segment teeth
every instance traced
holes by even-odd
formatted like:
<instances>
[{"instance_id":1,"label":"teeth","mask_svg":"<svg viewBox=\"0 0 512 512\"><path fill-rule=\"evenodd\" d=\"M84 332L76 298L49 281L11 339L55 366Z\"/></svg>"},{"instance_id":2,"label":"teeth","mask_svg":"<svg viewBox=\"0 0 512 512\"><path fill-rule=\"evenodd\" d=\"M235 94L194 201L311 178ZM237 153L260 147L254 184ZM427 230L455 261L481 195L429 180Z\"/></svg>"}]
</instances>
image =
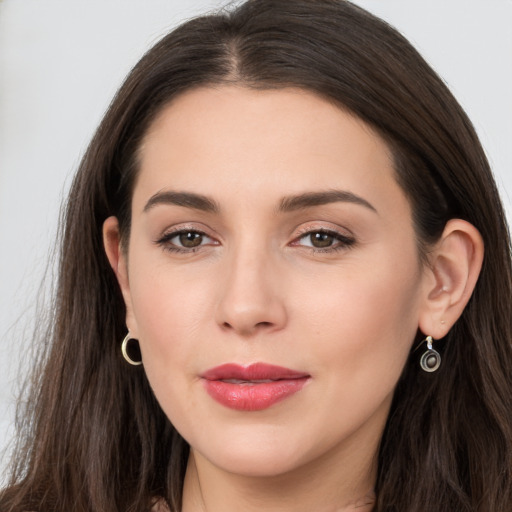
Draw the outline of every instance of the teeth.
<instances>
[{"instance_id":1,"label":"teeth","mask_svg":"<svg viewBox=\"0 0 512 512\"><path fill-rule=\"evenodd\" d=\"M248 380L231 379L222 379L221 381L223 382L235 384L252 384L267 383L276 382L270 379L253 380L247 381Z\"/></svg>"}]
</instances>

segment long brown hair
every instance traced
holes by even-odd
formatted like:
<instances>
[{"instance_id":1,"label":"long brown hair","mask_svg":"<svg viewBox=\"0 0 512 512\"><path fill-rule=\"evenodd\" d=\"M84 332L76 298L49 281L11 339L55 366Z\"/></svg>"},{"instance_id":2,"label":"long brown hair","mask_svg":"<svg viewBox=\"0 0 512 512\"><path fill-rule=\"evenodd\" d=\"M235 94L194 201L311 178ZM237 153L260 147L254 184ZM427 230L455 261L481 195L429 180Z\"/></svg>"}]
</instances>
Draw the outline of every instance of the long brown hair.
<instances>
[{"instance_id":1,"label":"long brown hair","mask_svg":"<svg viewBox=\"0 0 512 512\"><path fill-rule=\"evenodd\" d=\"M63 224L59 279L53 318L46 338L51 341L33 378L33 390L21 430L26 442L16 451L11 482L0 498L1 511L148 511L157 499L164 499L172 511L179 512L188 446L160 410L142 369L127 367L118 348L126 332L124 302L102 246L102 224L111 214L118 217L124 242L129 240L131 196L138 165L137 154L140 142L156 114L181 92L204 85L232 83L255 89L294 87L309 90L356 114L379 132L393 152L397 179L411 202L420 255L426 258L429 245L438 239L448 219L463 218L478 228L486 245L486 256L476 289L461 318L441 343L443 367L431 375L420 371L412 353L397 387L379 451L376 512L510 512L512 508L512 279L510 241L505 218L490 168L470 121L444 84L406 40L387 24L345 0L249 0L239 7L189 21L162 39L132 70L110 106L85 155L71 190Z\"/></svg>"}]
</instances>

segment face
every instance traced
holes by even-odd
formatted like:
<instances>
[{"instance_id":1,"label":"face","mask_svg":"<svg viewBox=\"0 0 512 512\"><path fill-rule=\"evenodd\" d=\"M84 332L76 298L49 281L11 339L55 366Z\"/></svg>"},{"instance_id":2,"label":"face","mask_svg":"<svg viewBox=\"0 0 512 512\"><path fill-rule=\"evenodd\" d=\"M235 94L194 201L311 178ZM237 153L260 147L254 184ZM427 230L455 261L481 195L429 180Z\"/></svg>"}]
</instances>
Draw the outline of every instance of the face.
<instances>
[{"instance_id":1,"label":"face","mask_svg":"<svg viewBox=\"0 0 512 512\"><path fill-rule=\"evenodd\" d=\"M276 475L345 453L355 454L378 443L389 409L391 397L418 329L423 273L419 259L408 201L395 179L390 153L382 139L360 120L311 93L295 90L252 91L244 88L225 86L188 91L165 108L149 130L141 148L140 171L134 188L131 235L126 257L121 256L122 287L127 306L127 326L140 343L145 371L162 409L198 456L219 468L246 475Z\"/></svg>"}]
</instances>

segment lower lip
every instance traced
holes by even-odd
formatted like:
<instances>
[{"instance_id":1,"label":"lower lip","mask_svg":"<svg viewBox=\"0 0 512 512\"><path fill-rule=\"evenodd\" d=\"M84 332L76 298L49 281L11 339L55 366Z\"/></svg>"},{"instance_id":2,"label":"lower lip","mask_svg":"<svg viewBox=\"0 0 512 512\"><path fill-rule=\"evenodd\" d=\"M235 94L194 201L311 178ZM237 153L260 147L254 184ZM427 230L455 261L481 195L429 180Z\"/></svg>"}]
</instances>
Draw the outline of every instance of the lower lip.
<instances>
[{"instance_id":1,"label":"lower lip","mask_svg":"<svg viewBox=\"0 0 512 512\"><path fill-rule=\"evenodd\" d=\"M293 379L286 379L262 383L246 383L238 384L225 382L218 380L204 380L204 384L209 395L215 400L226 407L237 410L246 411L257 411L266 409L300 391L309 379L308 377Z\"/></svg>"}]
</instances>

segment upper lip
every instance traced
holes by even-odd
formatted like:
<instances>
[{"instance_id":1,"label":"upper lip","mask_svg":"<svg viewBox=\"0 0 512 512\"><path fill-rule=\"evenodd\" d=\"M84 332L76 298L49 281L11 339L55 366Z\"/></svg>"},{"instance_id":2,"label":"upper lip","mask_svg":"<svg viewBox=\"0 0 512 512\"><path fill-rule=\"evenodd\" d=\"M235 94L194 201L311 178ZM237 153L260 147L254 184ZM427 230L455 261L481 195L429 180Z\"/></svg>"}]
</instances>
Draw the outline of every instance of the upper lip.
<instances>
[{"instance_id":1,"label":"upper lip","mask_svg":"<svg viewBox=\"0 0 512 512\"><path fill-rule=\"evenodd\" d=\"M266 363L258 362L246 366L235 363L229 363L214 367L201 374L201 377L207 380L229 380L254 381L274 380L297 379L311 376L308 373Z\"/></svg>"}]
</instances>

